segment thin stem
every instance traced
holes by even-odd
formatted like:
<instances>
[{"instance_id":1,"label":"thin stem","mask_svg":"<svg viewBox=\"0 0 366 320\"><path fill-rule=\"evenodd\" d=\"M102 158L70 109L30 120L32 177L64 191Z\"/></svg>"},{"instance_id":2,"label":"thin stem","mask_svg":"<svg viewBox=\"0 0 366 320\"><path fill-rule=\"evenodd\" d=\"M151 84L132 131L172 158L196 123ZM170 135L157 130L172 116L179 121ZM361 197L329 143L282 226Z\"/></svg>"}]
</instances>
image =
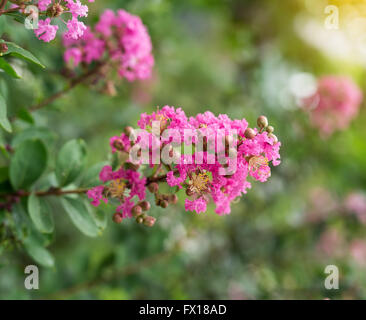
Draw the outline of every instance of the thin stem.
<instances>
[{"instance_id":1,"label":"thin stem","mask_svg":"<svg viewBox=\"0 0 366 320\"><path fill-rule=\"evenodd\" d=\"M1 10L0 12L0 16L7 13L16 12L21 8L19 7L15 7L17 8L12 8L5 10Z\"/></svg>"},{"instance_id":2,"label":"thin stem","mask_svg":"<svg viewBox=\"0 0 366 320\"><path fill-rule=\"evenodd\" d=\"M0 4L0 15L2 15L4 13L6 12L2 10L5 8L7 1L8 0L2 0Z\"/></svg>"},{"instance_id":3,"label":"thin stem","mask_svg":"<svg viewBox=\"0 0 366 320\"><path fill-rule=\"evenodd\" d=\"M52 95L39 103L29 107L28 111L30 112L34 112L38 110L43 108L52 103L59 98L63 96L74 88L88 79L92 76L98 73L100 70L104 65L104 63L102 63L95 68L87 72L72 80L68 86L64 89ZM13 117L9 120L12 122L15 121L18 117Z\"/></svg>"},{"instance_id":4,"label":"thin stem","mask_svg":"<svg viewBox=\"0 0 366 320\"><path fill-rule=\"evenodd\" d=\"M155 182L160 182L164 181L167 177L167 174L163 174L165 175L162 175L155 177L154 176L150 177L147 178L146 185L147 186L152 183ZM174 174L178 173L178 170L176 170L175 169Z\"/></svg>"},{"instance_id":5,"label":"thin stem","mask_svg":"<svg viewBox=\"0 0 366 320\"><path fill-rule=\"evenodd\" d=\"M8 193L0 193L0 198L9 197L25 197L29 196L33 194L39 197L50 196L60 196L70 194L81 194L85 193L90 189L88 188L81 188L70 190L64 190L56 188L51 188L45 191L37 191L33 192L29 191L19 191ZM154 182L161 182L165 180L167 176L166 174L163 175L155 177L149 177L146 182L146 186ZM177 169L174 173L178 173Z\"/></svg>"},{"instance_id":6,"label":"thin stem","mask_svg":"<svg viewBox=\"0 0 366 320\"><path fill-rule=\"evenodd\" d=\"M107 282L113 281L138 273L143 270L165 259L170 257L175 254L178 250L180 246L176 246L169 251L161 252L146 258L134 264L124 267L120 269L113 269L92 280L72 286L53 294L46 296L45 299L53 299L58 298L65 299L73 296L85 290L89 290L97 286Z\"/></svg>"},{"instance_id":7,"label":"thin stem","mask_svg":"<svg viewBox=\"0 0 366 320\"><path fill-rule=\"evenodd\" d=\"M55 188L50 188L49 190L43 191L29 192L31 191L20 191L9 193L0 193L0 197L12 196L19 197L26 197L31 195L32 193L39 197L55 195L56 196L60 196L70 194L80 194L85 193L90 189L86 188L82 188L70 190L63 190Z\"/></svg>"}]
</instances>

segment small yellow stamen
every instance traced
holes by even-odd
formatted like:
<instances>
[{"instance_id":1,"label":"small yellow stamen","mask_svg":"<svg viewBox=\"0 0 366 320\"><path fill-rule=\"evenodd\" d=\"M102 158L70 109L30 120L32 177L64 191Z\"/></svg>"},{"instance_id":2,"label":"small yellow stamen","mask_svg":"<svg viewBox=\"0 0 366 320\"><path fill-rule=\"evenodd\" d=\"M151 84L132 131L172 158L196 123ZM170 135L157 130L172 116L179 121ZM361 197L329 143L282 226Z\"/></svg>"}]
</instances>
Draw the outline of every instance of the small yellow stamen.
<instances>
[{"instance_id":1,"label":"small yellow stamen","mask_svg":"<svg viewBox=\"0 0 366 320\"><path fill-rule=\"evenodd\" d=\"M123 197L125 194L126 189L126 185L124 181L121 179L115 179L117 180L113 180L108 187L107 192L107 194L111 196L113 198L123 198Z\"/></svg>"},{"instance_id":2,"label":"small yellow stamen","mask_svg":"<svg viewBox=\"0 0 366 320\"><path fill-rule=\"evenodd\" d=\"M269 163L267 158L263 156L254 156L249 159L249 170L252 171L256 171L261 169L262 167L267 166L268 166L268 162Z\"/></svg>"},{"instance_id":3,"label":"small yellow stamen","mask_svg":"<svg viewBox=\"0 0 366 320\"><path fill-rule=\"evenodd\" d=\"M208 191L209 187L210 179L207 173L199 173L197 174L193 174L191 179L189 182L189 187L192 192L201 194Z\"/></svg>"}]
</instances>

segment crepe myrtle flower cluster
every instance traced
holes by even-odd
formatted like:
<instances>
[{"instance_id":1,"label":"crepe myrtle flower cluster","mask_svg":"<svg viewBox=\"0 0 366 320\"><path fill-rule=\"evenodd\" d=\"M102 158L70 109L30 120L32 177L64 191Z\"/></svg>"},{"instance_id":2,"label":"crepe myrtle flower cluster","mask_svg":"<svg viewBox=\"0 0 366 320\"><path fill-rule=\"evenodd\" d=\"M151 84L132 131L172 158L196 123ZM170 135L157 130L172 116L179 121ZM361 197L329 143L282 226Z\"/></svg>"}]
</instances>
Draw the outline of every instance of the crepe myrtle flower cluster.
<instances>
[{"instance_id":1,"label":"crepe myrtle flower cluster","mask_svg":"<svg viewBox=\"0 0 366 320\"><path fill-rule=\"evenodd\" d=\"M352 120L357 116L363 97L361 90L351 79L343 76L326 76L319 78L317 90L312 96L308 97L303 101L306 109L310 112L310 120L313 126L319 129L320 133L325 139L338 130L343 130L347 128Z\"/></svg>"},{"instance_id":2,"label":"crepe myrtle flower cluster","mask_svg":"<svg viewBox=\"0 0 366 320\"><path fill-rule=\"evenodd\" d=\"M151 77L152 69L154 65L154 58L152 54L152 43L147 29L139 17L131 14L123 10L114 11L107 9L101 16L94 29L88 27L85 31L84 35L78 40L65 36L63 42L66 49L64 55L64 59L67 65L72 69L80 65L87 66L94 62L101 63L102 59L105 63L103 69L104 77L108 74L110 79L115 69L119 78L124 78L130 81L147 79ZM110 80L109 85L109 90L113 96L114 87L114 83Z\"/></svg>"},{"instance_id":3,"label":"crepe myrtle flower cluster","mask_svg":"<svg viewBox=\"0 0 366 320\"><path fill-rule=\"evenodd\" d=\"M58 19L66 24L67 30L63 36L70 39L77 39L81 37L86 29L86 27L83 22L79 21L79 18L88 16L88 6L83 4L80 0L34 0L36 1L28 0L10 0L13 4L13 9L19 8L19 12L24 13L32 14L32 8L28 12L26 8L31 5L37 8L38 12L38 18L43 18L38 20L38 25L34 32L37 38L45 42L50 42L55 38L58 30L58 26L52 23L54 19ZM67 13L68 19L66 22L64 17ZM96 0L88 0L88 2L93 2Z\"/></svg>"},{"instance_id":4,"label":"crepe myrtle flower cluster","mask_svg":"<svg viewBox=\"0 0 366 320\"><path fill-rule=\"evenodd\" d=\"M114 171L111 166L106 166L101 170L99 178L104 184L87 191L93 205L98 206L103 201L107 203L111 198L118 201L114 221L120 223L122 219L134 217L138 223L143 223L148 226L152 226L156 219L147 215L151 204L146 200L147 190L154 195L156 205L165 208L178 202L177 192L185 196L185 211L206 212L209 201L213 201L216 207L215 212L220 215L229 214L231 202L245 194L252 184L247 179L251 177L260 182L265 182L271 175L270 163L275 166L280 165L279 154L280 144L265 116L260 116L257 121L258 128L249 128L246 119L232 120L226 115L215 116L210 111L188 118L182 109L166 106L150 114L143 113L138 122L139 130L127 126L121 135L112 137L110 143L112 153L117 154L120 164ZM170 194L163 194L159 192L161 183L166 183L174 192ZM142 156L147 154L147 159Z\"/></svg>"}]
</instances>

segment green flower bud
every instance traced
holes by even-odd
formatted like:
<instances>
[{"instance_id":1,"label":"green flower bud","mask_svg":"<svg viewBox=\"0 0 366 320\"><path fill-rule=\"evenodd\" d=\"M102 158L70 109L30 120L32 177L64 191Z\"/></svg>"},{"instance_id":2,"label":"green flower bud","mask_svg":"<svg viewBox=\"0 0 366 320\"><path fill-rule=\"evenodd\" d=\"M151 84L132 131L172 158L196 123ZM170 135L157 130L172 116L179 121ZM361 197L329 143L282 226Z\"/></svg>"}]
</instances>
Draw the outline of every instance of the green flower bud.
<instances>
[{"instance_id":1,"label":"green flower bud","mask_svg":"<svg viewBox=\"0 0 366 320\"><path fill-rule=\"evenodd\" d=\"M255 131L253 129L249 128L247 128L244 134L244 136L248 139L253 139L256 135Z\"/></svg>"},{"instance_id":2,"label":"green flower bud","mask_svg":"<svg viewBox=\"0 0 366 320\"><path fill-rule=\"evenodd\" d=\"M273 126L268 126L266 129L267 132L269 133L273 133L274 131L274 130Z\"/></svg>"},{"instance_id":3,"label":"green flower bud","mask_svg":"<svg viewBox=\"0 0 366 320\"><path fill-rule=\"evenodd\" d=\"M116 224L120 224L123 220L123 216L122 214L117 212L117 214L116 212L113 216L113 220Z\"/></svg>"},{"instance_id":4,"label":"green flower bud","mask_svg":"<svg viewBox=\"0 0 366 320\"><path fill-rule=\"evenodd\" d=\"M0 43L0 55L4 54L8 51L8 47L6 43Z\"/></svg>"},{"instance_id":5,"label":"green flower bud","mask_svg":"<svg viewBox=\"0 0 366 320\"><path fill-rule=\"evenodd\" d=\"M258 116L257 123L258 127L262 129L262 128L266 128L268 125L268 119L264 116L260 116L259 118Z\"/></svg>"}]
</instances>

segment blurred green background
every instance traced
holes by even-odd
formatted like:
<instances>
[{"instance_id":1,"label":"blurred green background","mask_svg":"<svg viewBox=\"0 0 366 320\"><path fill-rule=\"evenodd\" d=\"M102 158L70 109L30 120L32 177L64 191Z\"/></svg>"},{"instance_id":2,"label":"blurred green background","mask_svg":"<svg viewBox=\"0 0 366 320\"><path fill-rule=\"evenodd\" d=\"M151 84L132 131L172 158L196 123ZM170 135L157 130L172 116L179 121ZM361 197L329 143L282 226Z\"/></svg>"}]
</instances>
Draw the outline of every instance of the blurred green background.
<instances>
[{"instance_id":1,"label":"blurred green background","mask_svg":"<svg viewBox=\"0 0 366 320\"><path fill-rule=\"evenodd\" d=\"M27 291L24 287L24 266L35 263L23 252L15 249L0 254L0 299L35 299L44 298L67 299L322 299L326 297L340 299L366 298L366 263L352 255L351 243L366 241L365 227L355 215L345 214L342 203L349 193L366 191L366 112L364 106L347 131L336 133L327 140L321 139L317 130L310 126L307 114L297 107L289 88L289 78L304 73L317 77L326 74L339 74L351 76L365 91L365 64L361 57L335 54L336 49L319 47L315 39L317 34L307 34L309 20L322 25L325 18L324 9L328 1L272 0L98 0L89 6L88 24L93 25L104 8L124 9L141 16L152 37L156 62L153 79L144 83L120 84L117 97L109 97L80 86L51 106L35 114L38 123L54 128L61 144L71 138L82 138L88 143L89 165L108 159L110 136L119 134L126 125L135 125L141 112L151 112L158 106L170 105L183 108L188 116L209 110L216 114L225 113L234 118L246 118L253 127L258 116L265 113L282 143L281 154L282 164L272 170L272 176L267 183L253 182L253 189L233 206L231 215L220 217L210 207L207 213L199 215L184 211L183 200L165 210L154 208L151 214L159 219L153 228L147 228L128 220L116 226L111 220L101 237L91 239L82 235L62 212L54 212L56 231L50 250L56 258L56 267L49 269L40 267L40 290ZM34 52L47 67L46 71L30 68L22 79L11 82L8 94L12 112L39 100L62 88L65 82L58 74L63 66L61 37L51 45L40 42L32 34L11 20L2 18L0 29L10 35L13 41ZM338 266L340 273L340 290L325 290L325 267L332 264ZM361 252L366 256L366 243ZM341 15L341 29L345 21Z\"/></svg>"}]
</instances>

